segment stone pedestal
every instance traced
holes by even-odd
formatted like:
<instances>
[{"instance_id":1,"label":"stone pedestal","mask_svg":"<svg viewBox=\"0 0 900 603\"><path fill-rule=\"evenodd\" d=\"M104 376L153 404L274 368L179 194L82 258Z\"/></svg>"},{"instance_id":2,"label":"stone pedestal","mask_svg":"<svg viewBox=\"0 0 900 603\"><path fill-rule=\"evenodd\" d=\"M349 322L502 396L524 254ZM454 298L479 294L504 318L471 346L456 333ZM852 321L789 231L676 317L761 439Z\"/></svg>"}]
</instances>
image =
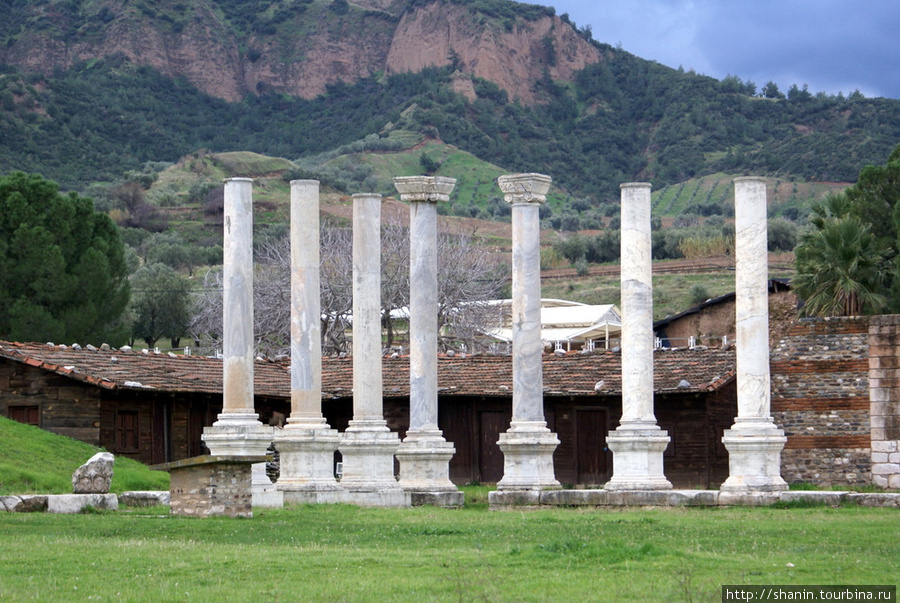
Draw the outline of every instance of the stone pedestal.
<instances>
[{"instance_id":1,"label":"stone pedestal","mask_svg":"<svg viewBox=\"0 0 900 603\"><path fill-rule=\"evenodd\" d=\"M769 358L766 182L764 178L749 177L735 179L736 274L736 367L738 415L732 428L726 431L722 440L729 453L729 476L720 488L724 492L778 491L787 489L787 484L781 476L781 453L786 442L783 431L777 428L770 414L770 383Z\"/></svg>"},{"instance_id":2,"label":"stone pedestal","mask_svg":"<svg viewBox=\"0 0 900 603\"><path fill-rule=\"evenodd\" d=\"M280 475L277 485L287 503L311 503L336 502L341 488L334 477L334 454L340 444L340 433L328 426L321 412L321 308L320 291L319 182L315 180L293 180L291 186L291 413L283 430L276 432L275 443L280 455Z\"/></svg>"},{"instance_id":3,"label":"stone pedestal","mask_svg":"<svg viewBox=\"0 0 900 603\"><path fill-rule=\"evenodd\" d=\"M663 454L670 440L666 432L658 427L654 413L653 366L654 345L652 297L651 186L646 183L628 183L621 185L621 297L622 319L621 350L622 358L622 416L619 427L607 436L607 445L613 453L613 476L604 488L608 490L637 490L672 489L672 484L664 477Z\"/></svg>"},{"instance_id":4,"label":"stone pedestal","mask_svg":"<svg viewBox=\"0 0 900 603\"><path fill-rule=\"evenodd\" d=\"M335 430L329 429L323 422L320 428L288 425L275 436L275 443L280 455L280 475L276 485L277 489L283 493L285 504L332 503L340 501L342 488L334 476L334 453L340 445L340 434Z\"/></svg>"},{"instance_id":5,"label":"stone pedestal","mask_svg":"<svg viewBox=\"0 0 900 603\"><path fill-rule=\"evenodd\" d=\"M451 178L420 176L394 178L394 183L403 200L410 203L410 422L407 434L396 454L400 467L399 483L405 491L422 495L414 497L414 504L447 504L451 506L461 506L463 495L449 479L449 461L455 452L453 445L445 441L437 425L438 409L437 381L438 323L437 235L437 202L448 202L456 180Z\"/></svg>"},{"instance_id":6,"label":"stone pedestal","mask_svg":"<svg viewBox=\"0 0 900 603\"><path fill-rule=\"evenodd\" d=\"M538 174L518 174L499 177L498 182L506 201L512 205L512 298L513 384L513 405L510 429L500 436L499 445L504 455L504 476L497 485L498 490L536 490L561 487L554 474L553 453L559 443L558 437L547 428L543 408L542 353L541 329L540 238L539 205L544 202L551 183L550 176Z\"/></svg>"},{"instance_id":7,"label":"stone pedestal","mask_svg":"<svg viewBox=\"0 0 900 603\"><path fill-rule=\"evenodd\" d=\"M241 517L252 517L252 464L257 463L265 463L267 456L252 456L206 455L154 466L154 469L165 470L170 473L170 512L174 515L201 517L216 516Z\"/></svg>"},{"instance_id":8,"label":"stone pedestal","mask_svg":"<svg viewBox=\"0 0 900 603\"><path fill-rule=\"evenodd\" d=\"M380 302L381 286L380 270L381 262L380 230L381 224L381 195L364 193L353 195L353 417L341 438L340 447L343 458L343 476L340 483L344 490L342 501L365 506L410 506L410 495L402 490L394 475L394 455L400 443L397 435L389 430L383 415L382 351L381 306Z\"/></svg>"}]
</instances>

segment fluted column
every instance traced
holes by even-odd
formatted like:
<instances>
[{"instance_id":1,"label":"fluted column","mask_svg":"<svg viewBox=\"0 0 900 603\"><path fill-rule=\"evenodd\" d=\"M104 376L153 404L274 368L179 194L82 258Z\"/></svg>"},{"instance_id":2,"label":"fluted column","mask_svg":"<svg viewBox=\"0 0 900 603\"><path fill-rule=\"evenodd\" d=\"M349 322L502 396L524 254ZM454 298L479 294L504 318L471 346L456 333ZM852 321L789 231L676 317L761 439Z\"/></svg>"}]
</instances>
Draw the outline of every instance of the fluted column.
<instances>
[{"instance_id":1,"label":"fluted column","mask_svg":"<svg viewBox=\"0 0 900 603\"><path fill-rule=\"evenodd\" d=\"M747 177L734 179L735 193L736 375L737 382L738 414L731 429L726 431L722 440L729 453L729 478L720 486L723 491L763 492L785 490L788 486L781 476L781 452L786 441L783 431L777 428L770 413L769 329L768 323L767 209L766 179L757 177Z\"/></svg>"},{"instance_id":2,"label":"fluted column","mask_svg":"<svg viewBox=\"0 0 900 603\"><path fill-rule=\"evenodd\" d=\"M394 476L394 455L399 445L399 437L388 429L383 414L382 343L381 312L381 195L368 193L353 194L353 342L353 417L341 439L340 450L343 457L343 475L341 483L345 490L345 500L356 504L374 506L409 506L410 496L402 490Z\"/></svg>"},{"instance_id":3,"label":"fluted column","mask_svg":"<svg viewBox=\"0 0 900 603\"><path fill-rule=\"evenodd\" d=\"M202 438L213 455L230 455L255 456L264 455L272 439L272 428L261 424L254 407L254 338L253 331L252 178L231 178L225 180L224 201L223 288L223 410L212 427L205 427Z\"/></svg>"},{"instance_id":4,"label":"fluted column","mask_svg":"<svg viewBox=\"0 0 900 603\"><path fill-rule=\"evenodd\" d=\"M315 180L293 180L291 184L291 215L290 232L291 254L291 412L284 429L276 432L275 443L280 455L280 475L276 487L282 491L286 502L299 503L332 502L340 487L334 477L334 453L338 448L340 436L336 430L329 428L322 413L321 375L322 371L321 328L319 205L319 182Z\"/></svg>"},{"instance_id":5,"label":"fluted column","mask_svg":"<svg viewBox=\"0 0 900 603\"><path fill-rule=\"evenodd\" d=\"M607 444L613 452L613 476L604 488L614 490L672 489L672 485L663 474L663 453L670 440L665 431L659 430L654 413L653 366L654 344L652 292L651 187L649 183L627 183L621 185L621 299L622 321L621 346L622 376L622 416L619 427L607 436Z\"/></svg>"},{"instance_id":6,"label":"fluted column","mask_svg":"<svg viewBox=\"0 0 900 603\"><path fill-rule=\"evenodd\" d=\"M512 207L512 295L513 385L512 418L509 430L500 435L499 445L504 455L504 476L498 484L498 490L535 490L560 487L554 473L553 452L559 444L558 437L547 428L543 407L542 357L543 351L541 336L540 230L539 209L551 184L551 177L540 174L530 173L500 176L498 182L506 200Z\"/></svg>"},{"instance_id":7,"label":"fluted column","mask_svg":"<svg viewBox=\"0 0 900 603\"><path fill-rule=\"evenodd\" d=\"M449 478L449 462L455 451L453 445L445 440L438 426L438 313L437 202L448 202L456 179L442 177L414 176L394 178L394 184L401 195L401 200L410 203L410 422L408 431L396 455L400 463L400 483L404 490L413 493L413 502L427 502L444 506L460 506L463 502L463 496Z\"/></svg>"}]
</instances>

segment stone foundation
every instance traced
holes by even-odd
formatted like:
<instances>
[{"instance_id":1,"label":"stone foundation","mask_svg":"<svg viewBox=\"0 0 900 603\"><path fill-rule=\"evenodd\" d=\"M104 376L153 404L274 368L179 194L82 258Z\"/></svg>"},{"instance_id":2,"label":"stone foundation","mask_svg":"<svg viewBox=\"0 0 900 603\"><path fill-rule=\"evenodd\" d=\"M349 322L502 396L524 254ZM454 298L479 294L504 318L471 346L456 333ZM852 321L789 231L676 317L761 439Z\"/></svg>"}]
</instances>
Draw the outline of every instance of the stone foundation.
<instances>
[{"instance_id":1,"label":"stone foundation","mask_svg":"<svg viewBox=\"0 0 900 603\"><path fill-rule=\"evenodd\" d=\"M900 493L858 493L850 491L793 491L771 492L723 492L715 490L671 490L611 491L599 489L595 490L567 490L508 492L490 492L490 510L517 510L525 508L570 507L681 507L704 506L764 506L780 503L799 503L835 506L845 504L854 504L859 506L900 508Z\"/></svg>"}]
</instances>

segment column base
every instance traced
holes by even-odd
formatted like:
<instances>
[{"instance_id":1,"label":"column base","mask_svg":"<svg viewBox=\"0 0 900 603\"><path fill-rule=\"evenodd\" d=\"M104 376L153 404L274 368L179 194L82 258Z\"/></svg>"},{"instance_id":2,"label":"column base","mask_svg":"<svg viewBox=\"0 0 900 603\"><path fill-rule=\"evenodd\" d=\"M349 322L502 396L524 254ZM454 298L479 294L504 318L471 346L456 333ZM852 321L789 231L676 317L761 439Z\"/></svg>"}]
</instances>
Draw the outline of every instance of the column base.
<instances>
[{"instance_id":1,"label":"column base","mask_svg":"<svg viewBox=\"0 0 900 603\"><path fill-rule=\"evenodd\" d=\"M537 490L562 488L555 476L553 462L553 453L560 443L556 435L547 428L545 421L519 421L513 420L508 431L500 435L498 444L504 455L504 475L497 485L498 491L511 490Z\"/></svg>"},{"instance_id":2,"label":"column base","mask_svg":"<svg viewBox=\"0 0 900 603\"><path fill-rule=\"evenodd\" d=\"M255 508L281 508L284 504L283 494L279 491L266 474L266 463L254 463L251 467L251 480L252 506Z\"/></svg>"},{"instance_id":3,"label":"column base","mask_svg":"<svg viewBox=\"0 0 900 603\"><path fill-rule=\"evenodd\" d=\"M341 502L363 506L392 507L408 507L411 503L410 495L402 489L394 475L394 456L400 444L397 434L389 431L384 420L379 421L351 421L349 426L342 436L339 448L343 458L343 475L340 484L344 491L341 497Z\"/></svg>"},{"instance_id":4,"label":"column base","mask_svg":"<svg viewBox=\"0 0 900 603\"><path fill-rule=\"evenodd\" d=\"M454 445L444 439L440 430L424 432L407 432L407 436L401 443L395 455L400 464L399 483L404 490L410 492L458 492L458 488L449 480L449 461L455 453Z\"/></svg>"},{"instance_id":5,"label":"column base","mask_svg":"<svg viewBox=\"0 0 900 603\"><path fill-rule=\"evenodd\" d=\"M672 490L672 484L666 479L663 469L663 454L670 441L669 436L656 425L634 428L624 425L607 435L607 445L613 452L613 476L603 488L607 490Z\"/></svg>"},{"instance_id":6,"label":"column base","mask_svg":"<svg viewBox=\"0 0 900 603\"><path fill-rule=\"evenodd\" d=\"M273 439L274 427L262 425L258 420L258 415L254 413L224 413L217 416L218 420L211 426L204 428L201 438L209 450L212 456L265 456Z\"/></svg>"},{"instance_id":7,"label":"column base","mask_svg":"<svg viewBox=\"0 0 900 603\"><path fill-rule=\"evenodd\" d=\"M283 493L285 502L293 504L339 503L339 494L343 489L334 477L334 453L338 448L341 438L337 430L331 429L323 422L317 425L293 424L290 418L285 428L276 433L275 446L280 455L280 476L275 486Z\"/></svg>"},{"instance_id":8,"label":"column base","mask_svg":"<svg viewBox=\"0 0 900 603\"><path fill-rule=\"evenodd\" d=\"M773 492L787 490L789 486L781 476L781 454L787 439L782 431L771 422L765 421L744 422L737 420L735 425L724 433L722 441L729 454L729 477L720 487L720 492Z\"/></svg>"}]
</instances>

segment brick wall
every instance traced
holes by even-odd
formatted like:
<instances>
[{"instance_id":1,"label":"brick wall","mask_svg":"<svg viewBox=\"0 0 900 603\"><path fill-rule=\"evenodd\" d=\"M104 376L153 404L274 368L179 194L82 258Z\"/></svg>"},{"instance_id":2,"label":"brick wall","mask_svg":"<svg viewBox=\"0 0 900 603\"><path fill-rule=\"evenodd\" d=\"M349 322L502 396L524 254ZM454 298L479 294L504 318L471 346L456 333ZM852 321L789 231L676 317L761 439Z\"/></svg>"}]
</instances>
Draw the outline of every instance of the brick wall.
<instances>
[{"instance_id":1,"label":"brick wall","mask_svg":"<svg viewBox=\"0 0 900 603\"><path fill-rule=\"evenodd\" d=\"M770 354L772 385L772 413L775 423L784 430L788 440L782 455L782 475L787 482L807 482L825 486L836 485L858 485L871 483L872 473L869 385L869 320L865 318L834 318L795 321L776 340Z\"/></svg>"}]
</instances>

